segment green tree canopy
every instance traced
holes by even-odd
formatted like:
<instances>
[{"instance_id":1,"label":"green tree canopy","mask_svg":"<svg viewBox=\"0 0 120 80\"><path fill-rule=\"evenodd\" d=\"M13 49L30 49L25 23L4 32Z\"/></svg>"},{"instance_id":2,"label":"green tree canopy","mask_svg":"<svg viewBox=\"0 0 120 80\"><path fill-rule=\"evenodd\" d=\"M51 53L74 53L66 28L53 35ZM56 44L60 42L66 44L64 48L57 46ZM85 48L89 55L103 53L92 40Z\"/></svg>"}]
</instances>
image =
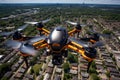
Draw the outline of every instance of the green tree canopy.
<instances>
[{"instance_id":1,"label":"green tree canopy","mask_svg":"<svg viewBox=\"0 0 120 80\"><path fill-rule=\"evenodd\" d=\"M67 62L63 64L64 71L65 73L69 72L70 68L70 66L68 62Z\"/></svg>"}]
</instances>

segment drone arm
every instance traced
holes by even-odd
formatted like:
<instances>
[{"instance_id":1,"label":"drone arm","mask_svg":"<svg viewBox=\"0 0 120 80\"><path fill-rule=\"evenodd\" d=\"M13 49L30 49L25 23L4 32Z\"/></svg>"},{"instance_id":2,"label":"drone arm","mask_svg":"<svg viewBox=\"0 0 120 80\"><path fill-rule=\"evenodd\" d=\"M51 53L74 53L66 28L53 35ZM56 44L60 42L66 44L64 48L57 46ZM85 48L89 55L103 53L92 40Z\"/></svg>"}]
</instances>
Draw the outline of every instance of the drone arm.
<instances>
[{"instance_id":1,"label":"drone arm","mask_svg":"<svg viewBox=\"0 0 120 80\"><path fill-rule=\"evenodd\" d=\"M71 49L81 54L83 58L90 62L93 61L93 58L91 58L85 55L85 51L83 47L80 45L74 42L71 42L71 43L67 45L67 48Z\"/></svg>"},{"instance_id":2,"label":"drone arm","mask_svg":"<svg viewBox=\"0 0 120 80\"><path fill-rule=\"evenodd\" d=\"M74 29L70 31L69 30L68 34L71 35L76 32L76 29Z\"/></svg>"},{"instance_id":3,"label":"drone arm","mask_svg":"<svg viewBox=\"0 0 120 80\"><path fill-rule=\"evenodd\" d=\"M90 42L94 44L94 43L98 42L92 39L90 39Z\"/></svg>"},{"instance_id":4,"label":"drone arm","mask_svg":"<svg viewBox=\"0 0 120 80\"><path fill-rule=\"evenodd\" d=\"M38 28L39 31L43 31L43 33L48 35L49 33L50 35L50 31L44 28Z\"/></svg>"},{"instance_id":5,"label":"drone arm","mask_svg":"<svg viewBox=\"0 0 120 80\"><path fill-rule=\"evenodd\" d=\"M37 49L39 49L50 46L48 44L48 42L47 44L45 40L41 40L39 41L34 43L33 46Z\"/></svg>"},{"instance_id":6,"label":"drone arm","mask_svg":"<svg viewBox=\"0 0 120 80\"><path fill-rule=\"evenodd\" d=\"M45 43L41 45L36 47L38 49L44 48L49 46L48 43Z\"/></svg>"},{"instance_id":7,"label":"drone arm","mask_svg":"<svg viewBox=\"0 0 120 80\"><path fill-rule=\"evenodd\" d=\"M75 28L67 33L71 36L76 33L81 31L82 30L78 30Z\"/></svg>"},{"instance_id":8,"label":"drone arm","mask_svg":"<svg viewBox=\"0 0 120 80\"><path fill-rule=\"evenodd\" d=\"M39 41L34 43L33 46L36 46L44 42L45 42L45 40L41 40Z\"/></svg>"}]
</instances>

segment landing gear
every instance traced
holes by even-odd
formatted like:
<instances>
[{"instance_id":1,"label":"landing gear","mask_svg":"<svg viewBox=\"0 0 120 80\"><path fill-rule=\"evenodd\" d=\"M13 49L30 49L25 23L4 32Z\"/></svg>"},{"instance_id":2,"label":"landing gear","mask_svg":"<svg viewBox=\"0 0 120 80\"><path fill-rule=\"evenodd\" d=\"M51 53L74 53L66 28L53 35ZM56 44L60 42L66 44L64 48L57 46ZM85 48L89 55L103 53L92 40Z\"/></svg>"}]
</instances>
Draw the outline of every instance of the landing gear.
<instances>
[{"instance_id":1,"label":"landing gear","mask_svg":"<svg viewBox=\"0 0 120 80\"><path fill-rule=\"evenodd\" d=\"M57 65L61 65L63 61L62 58L62 56L53 56L52 60L52 64Z\"/></svg>"},{"instance_id":2,"label":"landing gear","mask_svg":"<svg viewBox=\"0 0 120 80\"><path fill-rule=\"evenodd\" d=\"M63 56L66 57L68 56L68 50L66 50L63 52Z\"/></svg>"}]
</instances>

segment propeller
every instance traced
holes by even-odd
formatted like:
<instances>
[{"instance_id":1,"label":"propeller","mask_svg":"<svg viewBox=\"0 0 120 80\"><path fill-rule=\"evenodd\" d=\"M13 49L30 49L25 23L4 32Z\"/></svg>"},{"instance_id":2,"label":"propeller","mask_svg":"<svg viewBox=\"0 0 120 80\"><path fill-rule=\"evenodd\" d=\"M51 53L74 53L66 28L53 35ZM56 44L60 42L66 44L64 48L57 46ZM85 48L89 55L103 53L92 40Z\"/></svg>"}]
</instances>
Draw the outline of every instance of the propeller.
<instances>
[{"instance_id":1,"label":"propeller","mask_svg":"<svg viewBox=\"0 0 120 80\"><path fill-rule=\"evenodd\" d=\"M24 23L31 24L37 26L37 28L43 28L45 23L46 23L52 19L47 19L42 21L36 22L26 22ZM41 31L39 29L40 35L42 35Z\"/></svg>"},{"instance_id":2,"label":"propeller","mask_svg":"<svg viewBox=\"0 0 120 80\"><path fill-rule=\"evenodd\" d=\"M41 23L42 25L48 22L48 21L50 21L51 19L47 19L42 21L38 21L38 22L29 22L29 21L25 22L27 24L37 25L38 27L41 27L41 26L39 26ZM43 26L42 27L43 27Z\"/></svg>"},{"instance_id":3,"label":"propeller","mask_svg":"<svg viewBox=\"0 0 120 80\"><path fill-rule=\"evenodd\" d=\"M14 33L14 31L10 31L12 32L2 32L1 31L0 36L4 36L7 37Z\"/></svg>"},{"instance_id":4,"label":"propeller","mask_svg":"<svg viewBox=\"0 0 120 80\"><path fill-rule=\"evenodd\" d=\"M47 19L42 21L40 22L44 24L51 20L52 19Z\"/></svg>"},{"instance_id":5,"label":"propeller","mask_svg":"<svg viewBox=\"0 0 120 80\"><path fill-rule=\"evenodd\" d=\"M80 30L83 29L81 28L86 26L86 25L74 22L68 21L65 22L68 23L72 25L74 25L77 30ZM79 33L81 32L78 31L77 33L77 37L79 37Z\"/></svg>"},{"instance_id":6,"label":"propeller","mask_svg":"<svg viewBox=\"0 0 120 80\"><path fill-rule=\"evenodd\" d=\"M22 44L19 49L20 52L23 53L28 54L34 56L35 56L38 51L36 50L35 49L32 45L26 44Z\"/></svg>"},{"instance_id":7,"label":"propeller","mask_svg":"<svg viewBox=\"0 0 120 80\"><path fill-rule=\"evenodd\" d=\"M99 36L100 38L100 36L108 38L109 37L111 36L107 34L105 34L99 33L94 30L92 29L94 28L90 28L90 31L89 31L92 36Z\"/></svg>"},{"instance_id":8,"label":"propeller","mask_svg":"<svg viewBox=\"0 0 120 80\"><path fill-rule=\"evenodd\" d=\"M70 38L69 39L69 40L81 45L84 47L88 47L90 46L83 41L78 40L72 37Z\"/></svg>"},{"instance_id":9,"label":"propeller","mask_svg":"<svg viewBox=\"0 0 120 80\"><path fill-rule=\"evenodd\" d=\"M0 36L4 36L7 37L15 33L15 32L19 32L25 29L28 25L29 24L24 24L26 25L21 26L15 30L10 32L2 32L1 31Z\"/></svg>"},{"instance_id":10,"label":"propeller","mask_svg":"<svg viewBox=\"0 0 120 80\"><path fill-rule=\"evenodd\" d=\"M26 54L30 55L35 56L37 52L37 50L35 50L35 48L31 45L25 42L21 42L13 40L8 40L5 44L6 46L10 48L19 50L20 52Z\"/></svg>"},{"instance_id":11,"label":"propeller","mask_svg":"<svg viewBox=\"0 0 120 80\"><path fill-rule=\"evenodd\" d=\"M81 38L80 40L86 41L90 41L91 43L95 43L90 40L92 40L96 42L97 41L99 41L100 37L100 36L108 38L110 37L110 35L104 34L99 33L93 30L90 30L89 33L90 36L89 37Z\"/></svg>"},{"instance_id":12,"label":"propeller","mask_svg":"<svg viewBox=\"0 0 120 80\"><path fill-rule=\"evenodd\" d=\"M85 48L91 47L92 48L96 48L102 46L104 46L104 43L100 41L97 42L93 44L89 44L81 40L78 40L72 37L68 39L71 41L76 42L76 43L81 45Z\"/></svg>"},{"instance_id":13,"label":"propeller","mask_svg":"<svg viewBox=\"0 0 120 80\"><path fill-rule=\"evenodd\" d=\"M32 44L41 40L46 40L47 37L45 36L38 36L34 37L26 42L29 44Z\"/></svg>"},{"instance_id":14,"label":"propeller","mask_svg":"<svg viewBox=\"0 0 120 80\"><path fill-rule=\"evenodd\" d=\"M65 22L68 23L72 25L81 27L85 27L86 25L75 22L67 21Z\"/></svg>"},{"instance_id":15,"label":"propeller","mask_svg":"<svg viewBox=\"0 0 120 80\"><path fill-rule=\"evenodd\" d=\"M17 31L21 31L25 29L28 25L29 24L24 24L26 25L20 26L17 30Z\"/></svg>"},{"instance_id":16,"label":"propeller","mask_svg":"<svg viewBox=\"0 0 120 80\"><path fill-rule=\"evenodd\" d=\"M104 46L104 43L99 41L92 45L93 49L94 48L102 46Z\"/></svg>"},{"instance_id":17,"label":"propeller","mask_svg":"<svg viewBox=\"0 0 120 80\"><path fill-rule=\"evenodd\" d=\"M16 49L21 48L19 47L23 44L21 42L13 40L9 40L5 42L5 46L7 46L9 48Z\"/></svg>"}]
</instances>

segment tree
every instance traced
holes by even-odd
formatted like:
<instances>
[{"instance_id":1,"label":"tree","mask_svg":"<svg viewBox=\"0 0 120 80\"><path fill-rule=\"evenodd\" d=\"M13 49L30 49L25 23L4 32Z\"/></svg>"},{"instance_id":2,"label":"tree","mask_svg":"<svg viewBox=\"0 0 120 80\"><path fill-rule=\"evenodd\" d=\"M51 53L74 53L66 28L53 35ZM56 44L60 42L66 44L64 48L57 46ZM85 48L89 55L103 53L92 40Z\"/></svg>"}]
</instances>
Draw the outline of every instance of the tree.
<instances>
[{"instance_id":1,"label":"tree","mask_svg":"<svg viewBox=\"0 0 120 80\"><path fill-rule=\"evenodd\" d=\"M70 74L66 73L64 75L64 80L70 80L72 77Z\"/></svg>"},{"instance_id":2,"label":"tree","mask_svg":"<svg viewBox=\"0 0 120 80\"><path fill-rule=\"evenodd\" d=\"M0 65L0 73L2 73L0 76L1 78L1 75L5 73L5 72L10 70L10 69L9 65L10 67L10 63L2 63L4 64Z\"/></svg>"},{"instance_id":3,"label":"tree","mask_svg":"<svg viewBox=\"0 0 120 80\"><path fill-rule=\"evenodd\" d=\"M68 62L67 62L63 64L64 71L65 73L69 72L70 68L70 66Z\"/></svg>"},{"instance_id":4,"label":"tree","mask_svg":"<svg viewBox=\"0 0 120 80\"><path fill-rule=\"evenodd\" d=\"M90 75L90 79L88 80L100 80L100 78L96 75L98 74L94 74L94 73Z\"/></svg>"},{"instance_id":5,"label":"tree","mask_svg":"<svg viewBox=\"0 0 120 80\"><path fill-rule=\"evenodd\" d=\"M108 70L106 73L107 77L110 77L110 72Z\"/></svg>"},{"instance_id":6,"label":"tree","mask_svg":"<svg viewBox=\"0 0 120 80\"><path fill-rule=\"evenodd\" d=\"M78 57L73 54L69 53L68 56L68 58L67 58L70 63L77 63L78 61Z\"/></svg>"},{"instance_id":7,"label":"tree","mask_svg":"<svg viewBox=\"0 0 120 80\"><path fill-rule=\"evenodd\" d=\"M95 61L94 60L91 64L89 71L89 73L93 74L91 73L93 73L97 74Z\"/></svg>"},{"instance_id":8,"label":"tree","mask_svg":"<svg viewBox=\"0 0 120 80\"><path fill-rule=\"evenodd\" d=\"M10 80L6 77L2 77L2 79L0 80Z\"/></svg>"},{"instance_id":9,"label":"tree","mask_svg":"<svg viewBox=\"0 0 120 80\"><path fill-rule=\"evenodd\" d=\"M30 74L33 74L34 72L33 67L31 67Z\"/></svg>"},{"instance_id":10,"label":"tree","mask_svg":"<svg viewBox=\"0 0 120 80\"><path fill-rule=\"evenodd\" d=\"M104 29L102 33L105 34L110 34L108 35L112 34L112 31L111 31L107 29L105 29L105 31Z\"/></svg>"}]
</instances>

